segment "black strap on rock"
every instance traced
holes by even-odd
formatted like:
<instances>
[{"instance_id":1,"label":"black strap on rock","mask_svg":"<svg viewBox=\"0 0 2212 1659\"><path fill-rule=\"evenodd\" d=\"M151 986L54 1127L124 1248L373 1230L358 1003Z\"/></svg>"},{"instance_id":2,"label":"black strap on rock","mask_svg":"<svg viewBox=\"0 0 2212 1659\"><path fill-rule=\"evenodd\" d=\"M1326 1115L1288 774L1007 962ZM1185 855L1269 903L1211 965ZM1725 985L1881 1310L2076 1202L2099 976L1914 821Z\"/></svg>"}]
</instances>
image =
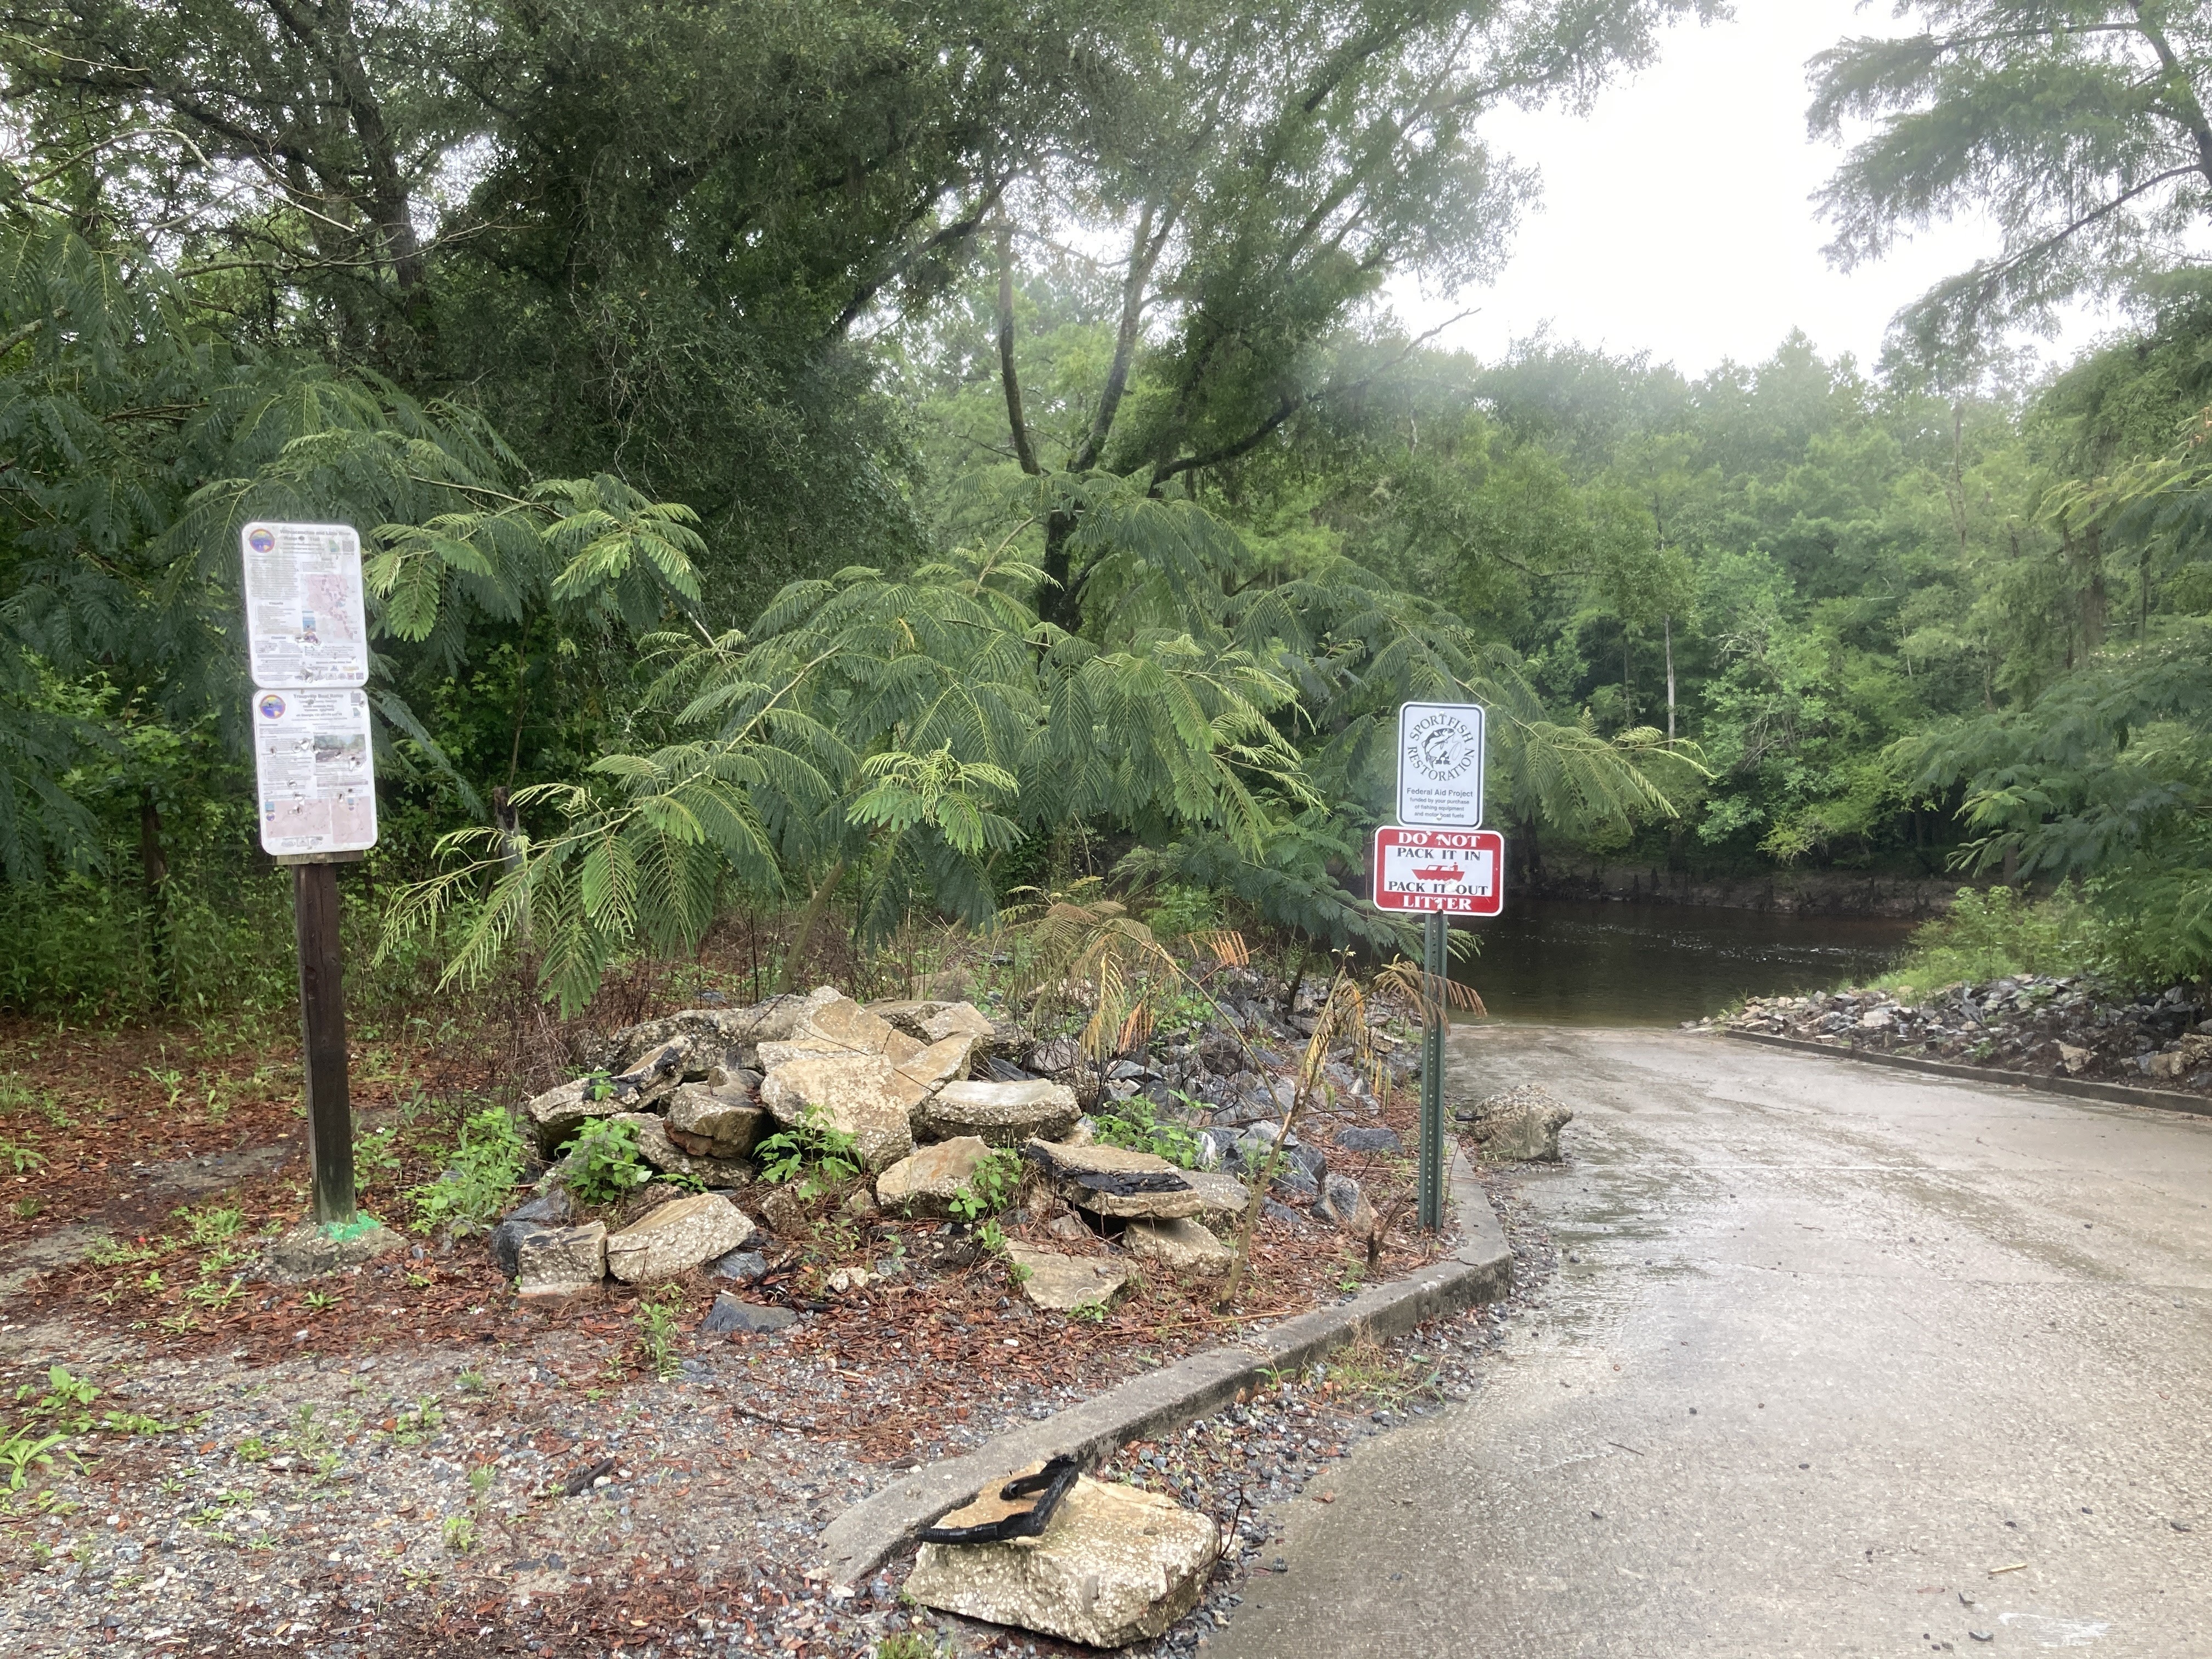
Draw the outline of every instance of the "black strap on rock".
<instances>
[{"instance_id":1,"label":"black strap on rock","mask_svg":"<svg viewBox=\"0 0 2212 1659\"><path fill-rule=\"evenodd\" d=\"M987 1523L964 1527L931 1527L917 1534L919 1542L959 1545L996 1543L1042 1534L1083 1470L1079 1458L1060 1455L1051 1460L1037 1473L1007 1482L1000 1491L1000 1498L1006 1502L1035 1495L1036 1501L1031 1508Z\"/></svg>"},{"instance_id":2,"label":"black strap on rock","mask_svg":"<svg viewBox=\"0 0 2212 1659\"><path fill-rule=\"evenodd\" d=\"M1073 1175L1074 1183L1090 1191L1116 1197L1161 1194L1191 1191L1190 1184L1177 1172L1170 1171L1085 1171Z\"/></svg>"}]
</instances>

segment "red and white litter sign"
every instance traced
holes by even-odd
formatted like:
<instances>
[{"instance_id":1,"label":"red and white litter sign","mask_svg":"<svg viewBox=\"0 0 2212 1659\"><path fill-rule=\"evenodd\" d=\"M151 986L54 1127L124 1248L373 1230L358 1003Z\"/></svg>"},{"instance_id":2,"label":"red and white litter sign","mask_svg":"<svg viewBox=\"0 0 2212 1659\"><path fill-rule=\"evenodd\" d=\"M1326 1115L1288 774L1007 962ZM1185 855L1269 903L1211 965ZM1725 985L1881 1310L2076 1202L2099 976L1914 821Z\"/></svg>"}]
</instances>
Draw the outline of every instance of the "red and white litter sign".
<instances>
[{"instance_id":1,"label":"red and white litter sign","mask_svg":"<svg viewBox=\"0 0 2212 1659\"><path fill-rule=\"evenodd\" d=\"M1385 826L1376 830L1372 863L1374 904L1385 911L1494 916L1502 911L1504 836L1496 831L1431 830Z\"/></svg>"}]
</instances>

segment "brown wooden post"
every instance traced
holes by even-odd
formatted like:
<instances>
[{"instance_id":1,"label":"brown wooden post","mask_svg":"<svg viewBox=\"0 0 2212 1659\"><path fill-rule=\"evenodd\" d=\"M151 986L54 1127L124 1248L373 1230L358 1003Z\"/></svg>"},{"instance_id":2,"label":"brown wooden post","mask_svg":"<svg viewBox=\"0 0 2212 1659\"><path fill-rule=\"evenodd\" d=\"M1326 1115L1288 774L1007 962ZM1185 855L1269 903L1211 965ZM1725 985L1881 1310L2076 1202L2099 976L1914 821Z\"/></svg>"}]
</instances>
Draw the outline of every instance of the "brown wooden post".
<instances>
[{"instance_id":1,"label":"brown wooden post","mask_svg":"<svg viewBox=\"0 0 2212 1659\"><path fill-rule=\"evenodd\" d=\"M319 860L295 865L295 903L313 1219L323 1224L351 1223L356 1213L348 1054L341 969L340 913L335 862Z\"/></svg>"}]
</instances>

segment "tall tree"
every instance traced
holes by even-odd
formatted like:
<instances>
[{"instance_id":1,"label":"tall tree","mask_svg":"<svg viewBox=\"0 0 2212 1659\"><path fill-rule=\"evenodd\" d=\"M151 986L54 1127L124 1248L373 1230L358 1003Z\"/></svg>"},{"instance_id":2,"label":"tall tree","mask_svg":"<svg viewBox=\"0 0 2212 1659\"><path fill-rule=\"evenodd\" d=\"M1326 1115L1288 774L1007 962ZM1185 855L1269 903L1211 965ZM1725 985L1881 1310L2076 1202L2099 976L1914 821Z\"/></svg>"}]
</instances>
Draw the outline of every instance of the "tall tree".
<instances>
[{"instance_id":1,"label":"tall tree","mask_svg":"<svg viewBox=\"0 0 2212 1659\"><path fill-rule=\"evenodd\" d=\"M1903 314L1903 332L1923 359L1988 343L2004 324L2045 321L2062 302L2080 295L2136 298L2185 263L2184 249L2212 216L2212 14L2195 0L1899 0L1895 15L1920 23L1917 33L1848 40L1813 60L1815 94L1808 120L1815 135L1838 137L1852 120L1875 122L1825 190L1822 203L1838 228L1831 252L1846 266L1881 255L1900 234L1959 213L1987 213L2002 228L2002 251L1940 284Z\"/></svg>"},{"instance_id":2,"label":"tall tree","mask_svg":"<svg viewBox=\"0 0 2212 1659\"><path fill-rule=\"evenodd\" d=\"M1206 474L1252 454L1304 410L1369 386L1386 360L1372 352L1326 350L1392 276L1412 275L1449 291L1494 269L1532 180L1480 138L1478 119L1499 104L1588 96L1609 72L1649 60L1662 25L1683 14L1713 15L1711 0L1622 0L1536 9L1492 0L1286 0L1255 8L1164 7L1148 35L1123 44L1070 148L1009 155L1010 191L998 228L998 337L1007 453L1037 484L1048 620L1079 629L1117 520L1085 513L1109 479L1109 498L1187 496ZM1023 237L1060 239L1072 221L1085 244L1111 247L1110 342L1085 382L1041 410L1019 381L1016 258Z\"/></svg>"}]
</instances>

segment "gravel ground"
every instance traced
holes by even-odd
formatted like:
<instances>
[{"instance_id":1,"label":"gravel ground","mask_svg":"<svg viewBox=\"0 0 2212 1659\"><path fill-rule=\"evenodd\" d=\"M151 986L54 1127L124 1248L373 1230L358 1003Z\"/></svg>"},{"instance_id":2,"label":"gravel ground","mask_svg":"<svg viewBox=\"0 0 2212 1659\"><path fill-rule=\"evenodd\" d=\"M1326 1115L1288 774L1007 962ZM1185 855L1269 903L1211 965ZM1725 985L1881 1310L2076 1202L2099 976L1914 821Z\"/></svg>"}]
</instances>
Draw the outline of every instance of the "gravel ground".
<instances>
[{"instance_id":1,"label":"gravel ground","mask_svg":"<svg viewBox=\"0 0 2212 1659\"><path fill-rule=\"evenodd\" d=\"M317 1354L308 1333L292 1353L110 1354L71 1365L100 1395L80 1409L137 1420L79 1437L84 1461L48 1476L54 1510L0 1523L0 1647L12 1654L226 1654L277 1648L313 1655L705 1653L861 1655L920 1617L957 1653L1073 1652L1062 1644L900 1608L901 1561L853 1598L827 1599L805 1579L814 1534L836 1513L896 1474L863 1431L896 1378L841 1368L837 1351L799 1331L715 1341L677 1338L665 1379L638 1376L642 1329L612 1309L604 1320L484 1310L466 1340ZM1283 1504L1329 1500L1329 1469L1363 1440L1480 1386L1480 1361L1527 1290L1510 1304L1425 1327L1386 1348L1354 1352L1161 1442L1129 1445L1104 1472L1175 1494L1215 1516L1239 1540L1201 1607L1147 1652L1187 1653L1232 1614L1250 1572L1273 1571L1267 1550ZM1064 1364L986 1376L940 1443L948 1452L1073 1398ZM986 1350L1050 1347L1067 1322L1000 1300L980 1275L963 1310L964 1341ZM1526 1287L1549 1272L1547 1247L1516 1224L1509 1183L1493 1182ZM25 1371L26 1406L52 1390L44 1375ZM7 1333L17 1354L58 1331Z\"/></svg>"}]
</instances>

